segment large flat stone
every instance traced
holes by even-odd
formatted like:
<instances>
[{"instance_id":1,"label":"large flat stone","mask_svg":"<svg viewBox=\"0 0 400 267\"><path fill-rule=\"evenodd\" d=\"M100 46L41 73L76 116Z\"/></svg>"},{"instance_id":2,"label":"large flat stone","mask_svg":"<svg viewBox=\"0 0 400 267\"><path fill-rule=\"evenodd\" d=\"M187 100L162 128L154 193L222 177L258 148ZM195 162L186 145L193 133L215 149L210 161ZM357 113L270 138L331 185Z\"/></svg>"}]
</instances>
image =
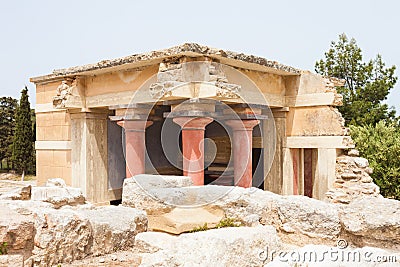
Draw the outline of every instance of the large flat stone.
<instances>
[{"instance_id":1,"label":"large flat stone","mask_svg":"<svg viewBox=\"0 0 400 267\"><path fill-rule=\"evenodd\" d=\"M185 232L188 232L196 228L203 226L206 224L208 228L214 228L224 217L224 212L221 208L209 206L202 206L204 207L186 208L181 208L177 207L166 213L149 215L149 229L156 231L160 231L169 233L178 234Z\"/></svg>"}]
</instances>

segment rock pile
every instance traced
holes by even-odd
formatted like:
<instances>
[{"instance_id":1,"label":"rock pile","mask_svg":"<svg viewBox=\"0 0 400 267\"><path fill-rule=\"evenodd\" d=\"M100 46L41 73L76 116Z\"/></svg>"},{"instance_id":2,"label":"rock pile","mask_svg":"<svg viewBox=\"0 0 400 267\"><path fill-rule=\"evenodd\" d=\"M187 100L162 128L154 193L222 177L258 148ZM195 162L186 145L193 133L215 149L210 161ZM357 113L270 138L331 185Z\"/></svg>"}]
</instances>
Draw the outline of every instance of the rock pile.
<instances>
[{"instance_id":1,"label":"rock pile","mask_svg":"<svg viewBox=\"0 0 400 267\"><path fill-rule=\"evenodd\" d=\"M60 207L59 203L67 203L79 204L68 201L47 201L54 198L54 189L58 190L67 188L57 186L40 188L40 196L44 196L41 201L35 200L3 200L0 204L0 242L7 242L7 252L11 255L18 254L24 256L25 266L53 266L58 264L84 258L91 255L101 255L119 250L125 250L133 247L135 238L138 233L147 231L147 217L145 211L119 206L113 206L95 207L89 204L75 206L67 205Z\"/></svg>"},{"instance_id":2,"label":"rock pile","mask_svg":"<svg viewBox=\"0 0 400 267\"><path fill-rule=\"evenodd\" d=\"M359 156L359 152L355 149L352 149L346 154L337 157L336 172L336 179L333 185L333 188L326 193L326 196L329 201L336 203L348 204L353 200L365 196L382 197L379 193L379 187L375 184L370 176L373 170L369 166L368 160Z\"/></svg>"}]
</instances>

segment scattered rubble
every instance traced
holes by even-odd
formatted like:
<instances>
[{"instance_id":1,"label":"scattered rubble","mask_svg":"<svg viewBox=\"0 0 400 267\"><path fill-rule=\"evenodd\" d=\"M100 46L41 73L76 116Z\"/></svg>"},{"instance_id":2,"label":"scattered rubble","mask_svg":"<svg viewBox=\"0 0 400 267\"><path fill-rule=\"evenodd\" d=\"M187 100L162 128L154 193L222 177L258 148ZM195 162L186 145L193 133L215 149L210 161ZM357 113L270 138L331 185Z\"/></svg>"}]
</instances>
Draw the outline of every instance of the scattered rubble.
<instances>
[{"instance_id":1,"label":"scattered rubble","mask_svg":"<svg viewBox=\"0 0 400 267\"><path fill-rule=\"evenodd\" d=\"M118 206L95 207L90 205L68 206L56 209L50 203L28 200L30 201L6 201L0 202L0 210L2 215L0 221L0 239L10 243L9 253L24 254L25 266L49 266L84 258L91 255L102 255L115 251L133 248L135 236L139 233L147 230L147 217L145 212L135 209Z\"/></svg>"},{"instance_id":2,"label":"scattered rubble","mask_svg":"<svg viewBox=\"0 0 400 267\"><path fill-rule=\"evenodd\" d=\"M55 208L59 208L66 205L79 205L85 203L85 198L82 192L79 188L67 187L65 183L62 179L58 178L49 179L44 187L36 187L32 188L31 195L31 200L47 202L53 204Z\"/></svg>"}]
</instances>

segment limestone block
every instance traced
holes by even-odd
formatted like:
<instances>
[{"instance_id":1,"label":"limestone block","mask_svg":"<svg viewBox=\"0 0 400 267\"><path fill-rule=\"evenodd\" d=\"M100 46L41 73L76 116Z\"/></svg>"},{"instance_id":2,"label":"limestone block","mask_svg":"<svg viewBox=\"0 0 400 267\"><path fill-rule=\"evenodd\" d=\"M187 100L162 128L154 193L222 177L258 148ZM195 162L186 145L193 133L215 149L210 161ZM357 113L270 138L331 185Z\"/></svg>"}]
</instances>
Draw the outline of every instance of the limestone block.
<instances>
[{"instance_id":1,"label":"limestone block","mask_svg":"<svg viewBox=\"0 0 400 267\"><path fill-rule=\"evenodd\" d=\"M184 232L188 232L194 229L202 226L206 223L208 228L214 228L224 217L224 212L221 208L209 206L202 206L204 207L186 208L180 208L178 207L173 209L169 212L162 214L157 214L149 215L149 229L156 231L160 231L175 234L179 234Z\"/></svg>"},{"instance_id":2,"label":"limestone block","mask_svg":"<svg viewBox=\"0 0 400 267\"><path fill-rule=\"evenodd\" d=\"M285 196L287 197L278 198L276 203L277 205L278 212L281 222L286 223L297 232L304 234L311 237L332 238L336 237L340 232L340 227L338 211L335 205L313 199L303 196Z\"/></svg>"},{"instance_id":3,"label":"limestone block","mask_svg":"<svg viewBox=\"0 0 400 267\"><path fill-rule=\"evenodd\" d=\"M91 225L93 233L93 244L90 250L92 255L101 255L114 252L116 250L125 250L134 246L135 236L139 233L147 231L147 217L145 212L140 210L119 206L105 206L92 209L81 208L76 211L79 216L89 221Z\"/></svg>"},{"instance_id":4,"label":"limestone block","mask_svg":"<svg viewBox=\"0 0 400 267\"><path fill-rule=\"evenodd\" d=\"M141 266L261 266L262 262L258 256L261 250L267 249L278 251L281 245L280 240L274 228L270 226L260 226L258 227L239 227L215 229L201 232L183 234L177 237L171 237L161 233L154 233L153 235L143 234L139 234L138 239L143 243L157 252L143 254ZM156 240L157 235L162 241L152 247L152 240Z\"/></svg>"},{"instance_id":5,"label":"limestone block","mask_svg":"<svg viewBox=\"0 0 400 267\"><path fill-rule=\"evenodd\" d=\"M41 201L48 202L54 204L57 208L67 204L75 204L75 197L79 204L83 204L84 202L80 201L81 196L83 197L82 193L81 193L80 189L76 188L51 187L33 187L32 190L32 200L37 201Z\"/></svg>"},{"instance_id":6,"label":"limestone block","mask_svg":"<svg viewBox=\"0 0 400 267\"><path fill-rule=\"evenodd\" d=\"M326 91L326 83L324 78L320 75L312 73L308 71L302 71L301 74L299 82L298 92L296 93L300 94L321 93L322 93Z\"/></svg>"},{"instance_id":7,"label":"limestone block","mask_svg":"<svg viewBox=\"0 0 400 267\"><path fill-rule=\"evenodd\" d=\"M0 206L0 243L4 242L8 242L7 249L8 253L13 253L17 252L21 254L29 255L31 250L33 249L34 229L34 224L33 219L29 216L22 215L8 206L4 205L3 201Z\"/></svg>"},{"instance_id":8,"label":"limestone block","mask_svg":"<svg viewBox=\"0 0 400 267\"><path fill-rule=\"evenodd\" d=\"M172 176L150 175L141 174L124 180L122 196L122 205L142 209L147 211L164 209L168 209L168 207L158 200L157 196L150 191L156 189L161 190L165 188L177 188L181 187L190 186L193 184L191 178L183 176Z\"/></svg>"},{"instance_id":9,"label":"limestone block","mask_svg":"<svg viewBox=\"0 0 400 267\"><path fill-rule=\"evenodd\" d=\"M90 223L87 219L79 217L72 209L65 209L43 208L38 209L33 207L31 210L34 212L36 233L35 236L35 247L31 258L33 261L35 266L53 266L63 262L70 262L76 259L82 259L89 253L92 243L92 228Z\"/></svg>"},{"instance_id":10,"label":"limestone block","mask_svg":"<svg viewBox=\"0 0 400 267\"><path fill-rule=\"evenodd\" d=\"M55 208L58 208L65 205L77 205L85 203L85 198L82 193L81 189L77 188L67 187L57 187L33 187L32 190L31 199L37 201L42 201L47 202L53 204Z\"/></svg>"},{"instance_id":11,"label":"limestone block","mask_svg":"<svg viewBox=\"0 0 400 267\"><path fill-rule=\"evenodd\" d=\"M321 106L317 107L304 107L292 108L289 110L287 120L288 120L286 132L288 136L343 136L348 135L348 131L344 124L344 120L341 114L335 108L327 106Z\"/></svg>"},{"instance_id":12,"label":"limestone block","mask_svg":"<svg viewBox=\"0 0 400 267\"><path fill-rule=\"evenodd\" d=\"M385 248L400 249L400 201L384 198L366 197L364 198L353 201L348 205L341 207L339 211L340 220L343 227L344 232L350 241L359 246L375 246Z\"/></svg>"}]
</instances>

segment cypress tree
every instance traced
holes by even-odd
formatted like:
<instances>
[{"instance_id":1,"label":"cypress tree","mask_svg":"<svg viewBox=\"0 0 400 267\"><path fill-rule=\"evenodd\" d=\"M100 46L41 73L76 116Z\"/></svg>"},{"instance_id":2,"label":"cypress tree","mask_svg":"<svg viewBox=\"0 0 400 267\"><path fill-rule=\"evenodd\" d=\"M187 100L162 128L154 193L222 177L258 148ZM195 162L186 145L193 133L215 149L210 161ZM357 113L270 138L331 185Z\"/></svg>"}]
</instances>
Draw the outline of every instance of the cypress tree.
<instances>
[{"instance_id":1,"label":"cypress tree","mask_svg":"<svg viewBox=\"0 0 400 267\"><path fill-rule=\"evenodd\" d=\"M34 156L33 141L32 143L33 137L32 122L30 105L28 97L28 89L25 85L25 88L21 92L21 96L19 104L16 111L16 125L13 146L13 159L15 164L15 168L18 173L22 173L22 179L24 178L24 174L30 171L33 171Z\"/></svg>"},{"instance_id":2,"label":"cypress tree","mask_svg":"<svg viewBox=\"0 0 400 267\"><path fill-rule=\"evenodd\" d=\"M18 103L17 99L10 97L1 97L0 100L0 161L5 159L7 163L7 170L9 170L9 165L12 155L12 145L14 136L15 122L15 111Z\"/></svg>"}]
</instances>

